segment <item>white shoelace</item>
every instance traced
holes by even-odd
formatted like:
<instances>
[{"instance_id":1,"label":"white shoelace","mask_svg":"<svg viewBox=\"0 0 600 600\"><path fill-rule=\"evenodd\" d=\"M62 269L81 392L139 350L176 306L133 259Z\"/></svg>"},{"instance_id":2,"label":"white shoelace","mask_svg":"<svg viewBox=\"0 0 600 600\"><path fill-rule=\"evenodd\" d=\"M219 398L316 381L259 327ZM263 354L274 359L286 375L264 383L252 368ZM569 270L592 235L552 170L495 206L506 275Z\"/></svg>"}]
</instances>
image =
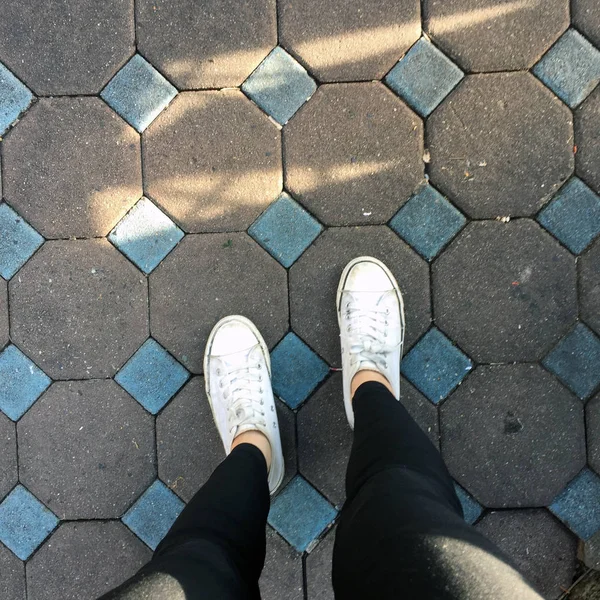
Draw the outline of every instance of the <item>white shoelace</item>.
<instances>
[{"instance_id":1,"label":"white shoelace","mask_svg":"<svg viewBox=\"0 0 600 600\"><path fill-rule=\"evenodd\" d=\"M231 399L228 403L228 420L230 431L233 436L239 428L245 425L260 425L266 427L266 421L263 407L264 401L261 395L263 391L262 382L262 366L259 362L242 366L236 366L226 370L222 368L217 370L217 375L221 377L219 384L223 391L224 400Z\"/></svg>"}]
</instances>

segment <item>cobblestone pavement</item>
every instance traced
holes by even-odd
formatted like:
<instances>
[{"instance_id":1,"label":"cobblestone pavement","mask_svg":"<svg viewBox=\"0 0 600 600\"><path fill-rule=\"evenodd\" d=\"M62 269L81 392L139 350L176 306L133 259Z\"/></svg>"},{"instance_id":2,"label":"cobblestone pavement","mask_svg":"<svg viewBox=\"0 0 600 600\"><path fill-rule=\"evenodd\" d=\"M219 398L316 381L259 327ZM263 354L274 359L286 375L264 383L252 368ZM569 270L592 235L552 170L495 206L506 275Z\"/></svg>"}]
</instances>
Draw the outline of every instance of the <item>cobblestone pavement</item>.
<instances>
[{"instance_id":1,"label":"cobblestone pavement","mask_svg":"<svg viewBox=\"0 0 600 600\"><path fill-rule=\"evenodd\" d=\"M332 599L329 575L336 518L344 501L344 472L352 437L343 412L334 292L342 267L352 257L369 253L386 261L405 294L407 325L402 400L442 452L457 483L466 518L509 553L547 598L556 599L575 577L578 557L591 567L600 568L600 91L600 4L595 0L243 0L52 0L39 9L21 0L4 0L0 26L0 121L2 172L0 224L0 597L10 600L89 600L125 579L144 563L181 509L223 457L204 393L201 358L208 331L219 317L240 312L254 320L270 345L287 466L285 485L269 514L267 563L261 584L265 600Z\"/></svg>"}]
</instances>

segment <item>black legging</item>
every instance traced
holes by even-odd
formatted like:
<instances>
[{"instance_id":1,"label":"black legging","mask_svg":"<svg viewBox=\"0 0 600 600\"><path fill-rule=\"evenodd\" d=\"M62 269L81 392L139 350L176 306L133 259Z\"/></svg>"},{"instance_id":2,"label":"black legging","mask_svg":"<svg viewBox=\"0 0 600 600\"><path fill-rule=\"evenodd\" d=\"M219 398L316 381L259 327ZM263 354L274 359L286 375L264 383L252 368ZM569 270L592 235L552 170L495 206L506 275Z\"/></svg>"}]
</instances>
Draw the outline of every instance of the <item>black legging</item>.
<instances>
[{"instance_id":1,"label":"black legging","mask_svg":"<svg viewBox=\"0 0 600 600\"><path fill-rule=\"evenodd\" d=\"M541 600L539 596L492 543L463 520L461 506L455 493L452 480L438 451L404 408L382 384L371 382L360 386L354 397L355 428L346 481L347 498L337 529L333 559L333 585L337 599L500 600ZM265 559L265 529L269 506L266 463L260 451L252 445L242 444L233 450L189 503L156 550L153 559L126 583L104 596L102 600L188 600L203 599L234 600L260 598L258 582Z\"/></svg>"}]
</instances>

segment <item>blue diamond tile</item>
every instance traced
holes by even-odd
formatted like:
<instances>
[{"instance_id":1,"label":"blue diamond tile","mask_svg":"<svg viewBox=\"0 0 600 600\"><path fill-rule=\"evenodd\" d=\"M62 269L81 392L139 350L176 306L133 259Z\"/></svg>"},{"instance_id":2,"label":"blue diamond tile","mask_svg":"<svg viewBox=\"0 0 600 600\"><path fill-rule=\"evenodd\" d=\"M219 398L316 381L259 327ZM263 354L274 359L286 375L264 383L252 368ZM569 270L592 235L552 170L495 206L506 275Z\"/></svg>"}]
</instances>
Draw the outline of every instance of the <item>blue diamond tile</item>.
<instances>
[{"instance_id":1,"label":"blue diamond tile","mask_svg":"<svg viewBox=\"0 0 600 600\"><path fill-rule=\"evenodd\" d=\"M0 135L3 135L10 126L29 105L33 101L33 96L29 89L10 72L4 65L0 63Z\"/></svg>"},{"instance_id":2,"label":"blue diamond tile","mask_svg":"<svg viewBox=\"0 0 600 600\"><path fill-rule=\"evenodd\" d=\"M27 223L11 208L3 202L0 206L0 276L7 280L11 278L44 241L43 237Z\"/></svg>"},{"instance_id":3,"label":"blue diamond tile","mask_svg":"<svg viewBox=\"0 0 600 600\"><path fill-rule=\"evenodd\" d=\"M272 373L272 384L274 392L293 409L297 408L310 394L329 372L327 364L322 360L294 333L290 331L271 353Z\"/></svg>"},{"instance_id":4,"label":"blue diamond tile","mask_svg":"<svg viewBox=\"0 0 600 600\"><path fill-rule=\"evenodd\" d=\"M600 232L600 198L584 182L577 178L573 178L559 191L547 207L542 210L537 219L546 229L552 233L575 254L581 253Z\"/></svg>"},{"instance_id":5,"label":"blue diamond tile","mask_svg":"<svg viewBox=\"0 0 600 600\"><path fill-rule=\"evenodd\" d=\"M483 511L483 507L467 492L459 484L455 483L455 491L459 499L462 506L465 521L470 525L474 524L481 515Z\"/></svg>"},{"instance_id":6,"label":"blue diamond tile","mask_svg":"<svg viewBox=\"0 0 600 600\"><path fill-rule=\"evenodd\" d=\"M554 500L549 509L579 537L584 540L591 538L600 528L600 477L586 468L570 482L567 486Z\"/></svg>"},{"instance_id":7,"label":"blue diamond tile","mask_svg":"<svg viewBox=\"0 0 600 600\"><path fill-rule=\"evenodd\" d=\"M162 481L156 480L123 516L122 521L143 541L153 550L154 550L165 536L176 519L184 508L184 504Z\"/></svg>"},{"instance_id":8,"label":"blue diamond tile","mask_svg":"<svg viewBox=\"0 0 600 600\"><path fill-rule=\"evenodd\" d=\"M392 89L422 116L426 117L431 113L463 78L464 74L449 58L425 38L421 38L395 66L384 79L388 86Z\"/></svg>"},{"instance_id":9,"label":"blue diamond tile","mask_svg":"<svg viewBox=\"0 0 600 600\"><path fill-rule=\"evenodd\" d=\"M48 535L58 524L58 518L22 485L17 485L4 500L0 505L0 541L4 544L17 556L22 560L27 560L30 556L40 545Z\"/></svg>"},{"instance_id":10,"label":"blue diamond tile","mask_svg":"<svg viewBox=\"0 0 600 600\"><path fill-rule=\"evenodd\" d=\"M437 329L433 328L416 344L402 361L401 366L402 374L422 392L430 400L436 404L448 396L451 391L457 386L472 368L472 362L465 354L452 344L450 340Z\"/></svg>"},{"instance_id":11,"label":"blue diamond tile","mask_svg":"<svg viewBox=\"0 0 600 600\"><path fill-rule=\"evenodd\" d=\"M247 232L264 248L286 268L290 267L316 238L322 230L322 226L305 210L285 192L254 222Z\"/></svg>"},{"instance_id":12,"label":"blue diamond tile","mask_svg":"<svg viewBox=\"0 0 600 600\"><path fill-rule=\"evenodd\" d=\"M242 89L252 100L279 123L283 126L310 97L315 91L317 86L304 68L281 47L276 47L271 52L243 84Z\"/></svg>"},{"instance_id":13,"label":"blue diamond tile","mask_svg":"<svg viewBox=\"0 0 600 600\"><path fill-rule=\"evenodd\" d=\"M600 339L584 324L578 323L570 333L564 337L543 361L544 366L556 374L561 380L566 385L581 399L585 399L590 396L595 389L600 383Z\"/></svg>"},{"instance_id":14,"label":"blue diamond tile","mask_svg":"<svg viewBox=\"0 0 600 600\"><path fill-rule=\"evenodd\" d=\"M105 101L110 106L139 132L144 131L177 94L177 89L170 83L149 63L137 53L113 78L103 90L101 96Z\"/></svg>"},{"instance_id":15,"label":"blue diamond tile","mask_svg":"<svg viewBox=\"0 0 600 600\"><path fill-rule=\"evenodd\" d=\"M109 240L142 270L146 274L151 273L184 236L183 231L178 227L158 208L146 198L142 198L116 226L109 235Z\"/></svg>"},{"instance_id":16,"label":"blue diamond tile","mask_svg":"<svg viewBox=\"0 0 600 600\"><path fill-rule=\"evenodd\" d=\"M600 52L586 39L574 29L569 29L563 35L533 68L533 73L560 98L572 108L580 104L594 89L600 80Z\"/></svg>"},{"instance_id":17,"label":"blue diamond tile","mask_svg":"<svg viewBox=\"0 0 600 600\"><path fill-rule=\"evenodd\" d=\"M334 520L337 514L336 509L303 478L297 475L272 502L268 518L269 524L274 528L299 552L305 551Z\"/></svg>"},{"instance_id":18,"label":"blue diamond tile","mask_svg":"<svg viewBox=\"0 0 600 600\"><path fill-rule=\"evenodd\" d=\"M411 197L390 222L391 228L427 260L432 260L440 251L460 230L466 222L466 218L433 187L426 185Z\"/></svg>"},{"instance_id":19,"label":"blue diamond tile","mask_svg":"<svg viewBox=\"0 0 600 600\"><path fill-rule=\"evenodd\" d=\"M51 382L50 378L14 345L8 345L0 355L0 408L12 421L17 421L49 386Z\"/></svg>"},{"instance_id":20,"label":"blue diamond tile","mask_svg":"<svg viewBox=\"0 0 600 600\"><path fill-rule=\"evenodd\" d=\"M157 413L185 383L190 373L157 342L150 337L129 360L115 376L115 380L145 408L153 414Z\"/></svg>"}]
</instances>

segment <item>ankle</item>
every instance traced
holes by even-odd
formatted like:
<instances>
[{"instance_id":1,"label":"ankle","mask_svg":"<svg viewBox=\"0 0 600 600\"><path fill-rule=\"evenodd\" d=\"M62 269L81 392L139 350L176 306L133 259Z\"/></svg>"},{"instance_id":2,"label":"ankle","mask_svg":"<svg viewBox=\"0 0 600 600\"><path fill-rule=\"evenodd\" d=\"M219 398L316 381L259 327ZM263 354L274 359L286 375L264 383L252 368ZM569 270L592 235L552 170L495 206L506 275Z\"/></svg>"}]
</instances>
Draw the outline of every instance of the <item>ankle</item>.
<instances>
[{"instance_id":1,"label":"ankle","mask_svg":"<svg viewBox=\"0 0 600 600\"><path fill-rule=\"evenodd\" d=\"M266 436L261 432L257 430L250 430L241 433L234 438L231 447L232 451L238 445L246 443L253 445L259 449L263 455L265 459L267 467L267 471L270 471L272 456L271 446Z\"/></svg>"},{"instance_id":2,"label":"ankle","mask_svg":"<svg viewBox=\"0 0 600 600\"><path fill-rule=\"evenodd\" d=\"M356 373L352 379L351 384L351 396L353 399L357 388L364 383L371 382L371 381L381 383L393 394L392 386L388 379L379 372L372 370L361 370Z\"/></svg>"}]
</instances>

